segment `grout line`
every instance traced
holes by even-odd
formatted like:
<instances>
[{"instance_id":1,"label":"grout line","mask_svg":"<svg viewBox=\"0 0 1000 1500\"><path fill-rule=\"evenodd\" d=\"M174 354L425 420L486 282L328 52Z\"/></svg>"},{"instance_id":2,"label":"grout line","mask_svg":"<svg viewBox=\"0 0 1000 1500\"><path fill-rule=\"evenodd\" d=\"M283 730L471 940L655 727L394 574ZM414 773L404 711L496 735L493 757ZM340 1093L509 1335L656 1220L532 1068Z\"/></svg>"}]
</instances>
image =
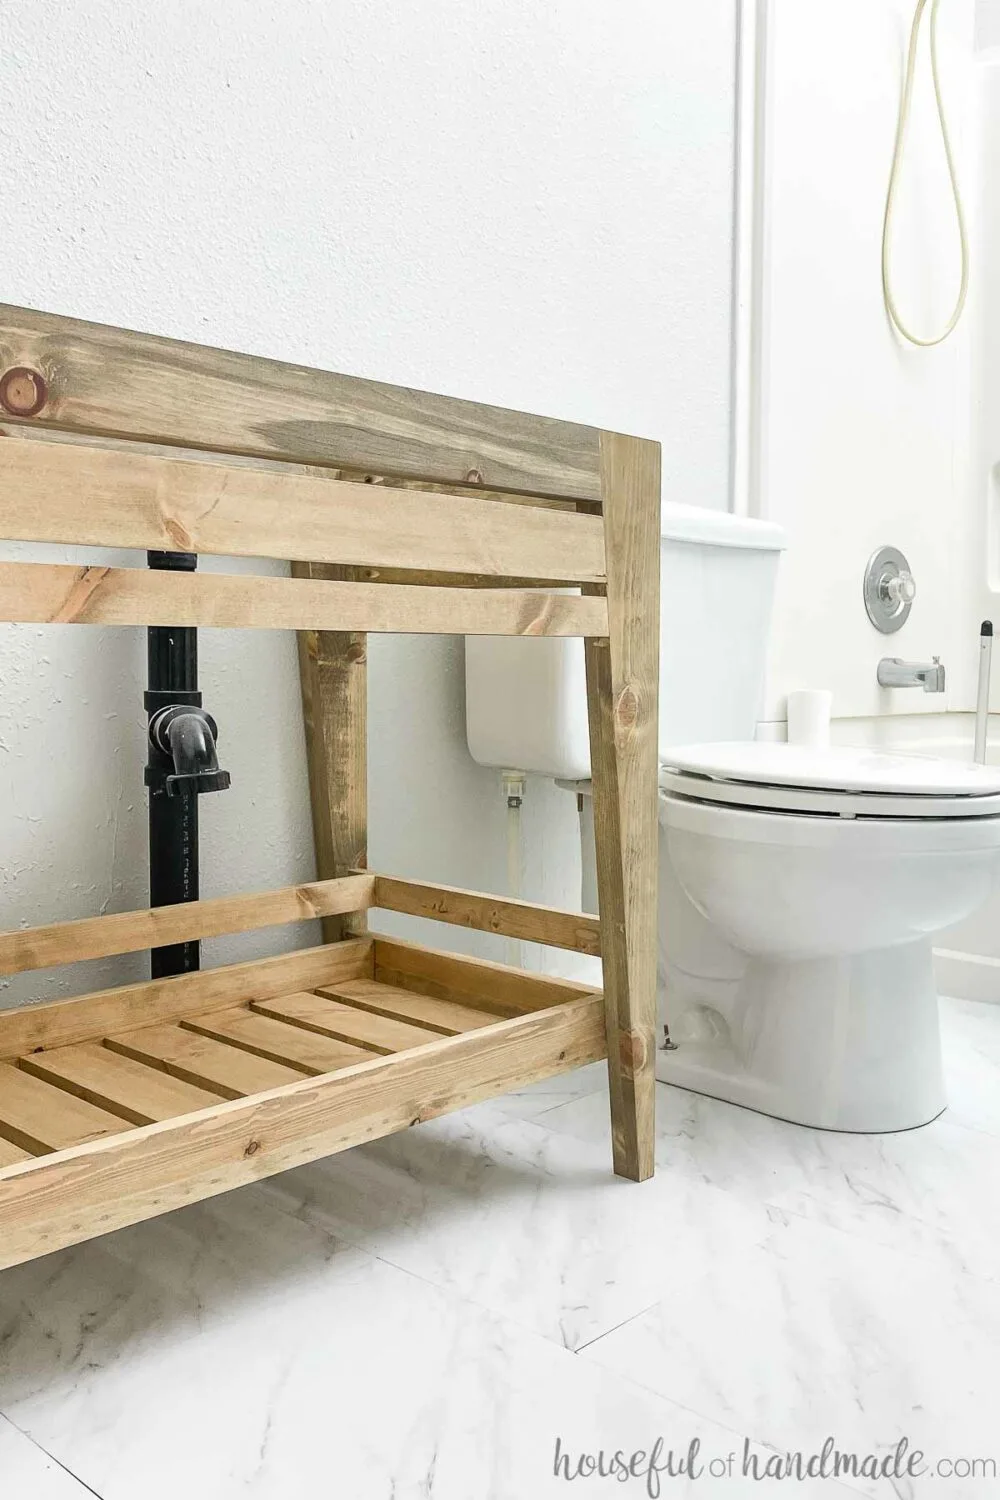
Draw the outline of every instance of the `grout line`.
<instances>
[{"instance_id":1,"label":"grout line","mask_svg":"<svg viewBox=\"0 0 1000 1500\"><path fill-rule=\"evenodd\" d=\"M67 1475L97 1500L103 1500L103 1496L65 1463L17 1423L5 1412L0 1412L0 1417L31 1444L35 1449L46 1457Z\"/></svg>"},{"instance_id":2,"label":"grout line","mask_svg":"<svg viewBox=\"0 0 1000 1500\"><path fill-rule=\"evenodd\" d=\"M654 1302L640 1309L594 1337L575 1347L571 1352L578 1355L587 1349L655 1309L660 1303L667 1299L661 1297Z\"/></svg>"},{"instance_id":3,"label":"grout line","mask_svg":"<svg viewBox=\"0 0 1000 1500\"><path fill-rule=\"evenodd\" d=\"M507 1119L518 1120L525 1123L540 1124L550 1115L562 1107L591 1097L595 1094L606 1094L606 1085L604 1089L598 1088L581 1093L571 1095L539 1092L533 1096L527 1091L515 1091L511 1094L496 1096L496 1102L500 1112ZM506 1110L502 1107L506 1098L532 1097L549 1100L544 1107L532 1113L525 1113L514 1109ZM575 1138L565 1132L559 1131L550 1126L545 1126L554 1134L566 1139Z\"/></svg>"},{"instance_id":4,"label":"grout line","mask_svg":"<svg viewBox=\"0 0 1000 1500\"><path fill-rule=\"evenodd\" d=\"M294 1207L270 1199L271 1206L286 1217L297 1221L339 1243L361 1252L371 1259L424 1285L447 1300L472 1309L502 1324L506 1323L573 1356L615 1330L609 1329L578 1347L569 1346L562 1340L542 1331L532 1323L508 1312L503 1312L477 1297L434 1279L429 1275L393 1259L383 1250L374 1248L362 1238L355 1238L323 1220L322 1213L318 1219L308 1213L311 1205L306 1201ZM648 1312L660 1302L662 1298L624 1319L614 1327L621 1327Z\"/></svg>"},{"instance_id":5,"label":"grout line","mask_svg":"<svg viewBox=\"0 0 1000 1500\"><path fill-rule=\"evenodd\" d=\"M592 1361L596 1368L627 1386L631 1386L701 1421L720 1431L732 1434L734 1439L748 1441L756 1447L772 1453L784 1453L787 1447L732 1426L731 1422L693 1406L631 1375L597 1361ZM858 1489L838 1478L832 1481L831 1495L869 1495L867 1490ZM576 1354L598 1342L617 1329L609 1329L605 1334L599 1335L578 1349L569 1352ZM632 1322L635 1318L630 1318L615 1327L620 1328Z\"/></svg>"}]
</instances>

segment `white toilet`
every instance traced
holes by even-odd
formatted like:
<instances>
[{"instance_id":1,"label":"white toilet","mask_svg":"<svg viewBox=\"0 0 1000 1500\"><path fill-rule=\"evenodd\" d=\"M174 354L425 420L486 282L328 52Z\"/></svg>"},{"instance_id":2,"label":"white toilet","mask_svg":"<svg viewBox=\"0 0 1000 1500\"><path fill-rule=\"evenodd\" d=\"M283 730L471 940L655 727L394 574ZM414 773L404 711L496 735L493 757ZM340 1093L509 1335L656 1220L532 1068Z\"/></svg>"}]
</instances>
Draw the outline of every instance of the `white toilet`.
<instances>
[{"instance_id":1,"label":"white toilet","mask_svg":"<svg viewBox=\"0 0 1000 1500\"><path fill-rule=\"evenodd\" d=\"M670 505L663 510L660 751L660 1010L669 1045L657 1050L657 1078L806 1125L862 1132L907 1129L933 1119L945 1106L931 944L934 934L975 910L1000 880L1000 772L966 763L842 748L821 750L756 741L773 586L783 537L771 523ZM467 719L470 750L480 763L554 776L583 790L590 770L581 642L470 638L467 642ZM584 889L592 889L592 822L584 815Z\"/></svg>"}]
</instances>

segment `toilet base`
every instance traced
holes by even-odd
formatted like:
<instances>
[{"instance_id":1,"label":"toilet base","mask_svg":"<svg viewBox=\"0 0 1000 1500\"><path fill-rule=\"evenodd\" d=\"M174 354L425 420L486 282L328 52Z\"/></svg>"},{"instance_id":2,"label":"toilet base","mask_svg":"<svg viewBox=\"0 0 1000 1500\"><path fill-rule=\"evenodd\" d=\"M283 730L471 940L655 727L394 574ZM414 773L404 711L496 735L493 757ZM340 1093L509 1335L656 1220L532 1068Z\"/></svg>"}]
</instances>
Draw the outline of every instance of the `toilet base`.
<instances>
[{"instance_id":1,"label":"toilet base","mask_svg":"<svg viewBox=\"0 0 1000 1500\"><path fill-rule=\"evenodd\" d=\"M657 1079L803 1125L859 1133L901 1131L931 1122L945 1107L937 998L929 939L857 955L786 961L749 955L743 977L735 982L723 1012L717 991L698 995L698 981L689 977L666 993L664 1009L676 1048L656 1051Z\"/></svg>"}]
</instances>

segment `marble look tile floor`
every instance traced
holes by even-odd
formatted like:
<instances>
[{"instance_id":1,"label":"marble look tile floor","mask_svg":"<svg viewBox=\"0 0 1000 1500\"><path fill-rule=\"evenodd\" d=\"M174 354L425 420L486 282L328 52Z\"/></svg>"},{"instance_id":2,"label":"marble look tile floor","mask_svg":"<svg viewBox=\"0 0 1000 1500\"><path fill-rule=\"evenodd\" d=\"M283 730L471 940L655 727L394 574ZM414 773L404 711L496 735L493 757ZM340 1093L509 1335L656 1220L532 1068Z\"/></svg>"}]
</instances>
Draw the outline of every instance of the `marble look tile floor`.
<instances>
[{"instance_id":1,"label":"marble look tile floor","mask_svg":"<svg viewBox=\"0 0 1000 1500\"><path fill-rule=\"evenodd\" d=\"M936 1461L1000 1458L995 1415L1000 1354L1000 1008L952 1001L941 1006L952 1106L939 1122L902 1136L853 1138L806 1131L679 1090L658 1088L658 1177L640 1188L611 1177L603 1069L595 1067L0 1274L0 1497L4 1500L238 1500L546 1500L550 1496L858 1496L959 1500L999 1492L994 1478L758 1480L741 1474L746 1439L760 1474L786 1450L818 1451L828 1434L848 1452L887 1454L903 1436ZM678 1458L696 1441L700 1476L566 1477L553 1473L557 1439L564 1455L652 1449L658 1437Z\"/></svg>"}]
</instances>

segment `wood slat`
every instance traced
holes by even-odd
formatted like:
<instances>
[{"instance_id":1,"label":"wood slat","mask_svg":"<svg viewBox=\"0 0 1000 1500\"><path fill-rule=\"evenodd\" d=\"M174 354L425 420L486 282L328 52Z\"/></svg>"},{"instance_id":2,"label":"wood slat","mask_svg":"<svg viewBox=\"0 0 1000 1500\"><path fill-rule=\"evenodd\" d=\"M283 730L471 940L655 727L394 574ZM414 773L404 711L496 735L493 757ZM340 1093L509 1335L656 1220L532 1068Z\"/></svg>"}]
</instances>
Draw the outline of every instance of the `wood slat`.
<instances>
[{"instance_id":1,"label":"wood slat","mask_svg":"<svg viewBox=\"0 0 1000 1500\"><path fill-rule=\"evenodd\" d=\"M99 1107L107 1109L138 1125L144 1125L217 1105L223 1096L178 1079L158 1069L115 1052L96 1041L34 1054L20 1060L21 1069L52 1083Z\"/></svg>"},{"instance_id":2,"label":"wood slat","mask_svg":"<svg viewBox=\"0 0 1000 1500\"><path fill-rule=\"evenodd\" d=\"M359 567L349 570L356 575L355 581L362 582L430 587L493 589L498 587L519 589L566 588L565 582L557 579L549 579L477 574L415 568ZM324 565L315 564L316 576L322 576L320 571ZM296 574L292 576L309 576L305 573ZM325 565L331 568L336 565Z\"/></svg>"},{"instance_id":3,"label":"wood slat","mask_svg":"<svg viewBox=\"0 0 1000 1500\"><path fill-rule=\"evenodd\" d=\"M495 1024L496 1016L453 1001L422 996L405 989L367 979L357 979L336 984L327 990L330 995L380 1015L416 1022L430 1030L447 1036Z\"/></svg>"},{"instance_id":4,"label":"wood slat","mask_svg":"<svg viewBox=\"0 0 1000 1500\"><path fill-rule=\"evenodd\" d=\"M414 1024L362 1010L338 998L335 991L320 988L317 993L301 992L270 1000L253 1002L252 1008L262 1014L285 1020L325 1035L356 1043L379 1054L388 1054L427 1044L438 1034Z\"/></svg>"},{"instance_id":5,"label":"wood slat","mask_svg":"<svg viewBox=\"0 0 1000 1500\"><path fill-rule=\"evenodd\" d=\"M186 1030L180 1025L168 1025L143 1028L134 1032L107 1037L106 1046L124 1055L162 1068L176 1077L200 1087L215 1091L230 1100L273 1089L300 1080L304 1070L257 1056L244 1050Z\"/></svg>"},{"instance_id":6,"label":"wood slat","mask_svg":"<svg viewBox=\"0 0 1000 1500\"><path fill-rule=\"evenodd\" d=\"M47 383L47 401L32 421L85 431L454 483L473 481L492 487L589 500L599 499L597 431L591 428L385 384L0 304L0 372L20 365L39 371Z\"/></svg>"},{"instance_id":7,"label":"wood slat","mask_svg":"<svg viewBox=\"0 0 1000 1500\"><path fill-rule=\"evenodd\" d=\"M302 1082L266 1096L223 1104L209 1114L133 1129L120 1138L28 1165L7 1178L0 1194L0 1267L8 1266L333 1153L600 1058L606 1054L601 1000L586 996L544 1011L455 1037L438 1037L424 1050L362 1064L338 1074Z\"/></svg>"},{"instance_id":8,"label":"wood slat","mask_svg":"<svg viewBox=\"0 0 1000 1500\"><path fill-rule=\"evenodd\" d=\"M370 940L354 940L229 966L106 990L64 1000L0 1011L0 1057L17 1057L40 1049L86 1041L118 1031L128 1031L158 1021L173 1019L251 999L262 999L319 984L371 972L372 950Z\"/></svg>"},{"instance_id":9,"label":"wood slat","mask_svg":"<svg viewBox=\"0 0 1000 1500\"><path fill-rule=\"evenodd\" d=\"M578 996L594 992L594 987L485 960L462 958L455 954L400 940L376 938L374 976L376 980L429 996L472 1003L476 1008L507 1017L529 1012Z\"/></svg>"},{"instance_id":10,"label":"wood slat","mask_svg":"<svg viewBox=\"0 0 1000 1500\"><path fill-rule=\"evenodd\" d=\"M67 963L315 918L367 907L373 891L373 877L357 875L338 880L315 882L262 893L243 894L138 911L101 916L0 934L0 973L18 973Z\"/></svg>"},{"instance_id":11,"label":"wood slat","mask_svg":"<svg viewBox=\"0 0 1000 1500\"><path fill-rule=\"evenodd\" d=\"M0 1170L33 1159L32 1153L1 1136L0 1137Z\"/></svg>"},{"instance_id":12,"label":"wood slat","mask_svg":"<svg viewBox=\"0 0 1000 1500\"><path fill-rule=\"evenodd\" d=\"M534 590L433 588L405 585L354 584L252 576L12 562L0 563L0 622L118 626L177 626L439 634L582 637L607 634L607 607L603 598L574 596Z\"/></svg>"},{"instance_id":13,"label":"wood slat","mask_svg":"<svg viewBox=\"0 0 1000 1500\"><path fill-rule=\"evenodd\" d=\"M31 1153L57 1150L125 1131L130 1127L125 1120L8 1064L0 1065L0 1128L5 1136Z\"/></svg>"},{"instance_id":14,"label":"wood slat","mask_svg":"<svg viewBox=\"0 0 1000 1500\"><path fill-rule=\"evenodd\" d=\"M307 473L268 470L68 442L12 441L3 443L0 470L0 539L273 558L560 579L568 582L601 581L605 575L604 530L601 517L464 496L442 495L371 485Z\"/></svg>"},{"instance_id":15,"label":"wood slat","mask_svg":"<svg viewBox=\"0 0 1000 1500\"><path fill-rule=\"evenodd\" d=\"M377 875L371 905L398 912L598 956L600 952L600 924L598 917L563 911L519 901L442 886Z\"/></svg>"},{"instance_id":16,"label":"wood slat","mask_svg":"<svg viewBox=\"0 0 1000 1500\"><path fill-rule=\"evenodd\" d=\"M365 1048L328 1038L242 1007L238 1007L182 1021L184 1029L236 1045L260 1057L292 1066L314 1075L335 1071L370 1058L371 1052Z\"/></svg>"}]
</instances>

